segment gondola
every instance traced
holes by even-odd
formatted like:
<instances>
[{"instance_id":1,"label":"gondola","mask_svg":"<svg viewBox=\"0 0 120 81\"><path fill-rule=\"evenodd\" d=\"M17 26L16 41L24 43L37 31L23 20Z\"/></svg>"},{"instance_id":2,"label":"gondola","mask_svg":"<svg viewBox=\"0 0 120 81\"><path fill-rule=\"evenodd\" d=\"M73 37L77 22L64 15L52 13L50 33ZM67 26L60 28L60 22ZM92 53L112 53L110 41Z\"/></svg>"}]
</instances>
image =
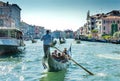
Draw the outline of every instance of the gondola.
<instances>
[{"instance_id":1,"label":"gondola","mask_svg":"<svg viewBox=\"0 0 120 81\"><path fill-rule=\"evenodd\" d=\"M76 43L79 44L82 42L80 40L76 40Z\"/></svg>"},{"instance_id":2,"label":"gondola","mask_svg":"<svg viewBox=\"0 0 120 81\"><path fill-rule=\"evenodd\" d=\"M55 59L50 53L50 56L49 54L47 58L44 58L44 56L42 61L43 63L42 62L44 69L45 69L49 72L56 72L67 69L67 68L70 64L70 58L69 60L70 54L69 57L66 57L66 55L64 60L59 60L59 58Z\"/></svg>"},{"instance_id":3,"label":"gondola","mask_svg":"<svg viewBox=\"0 0 120 81\"><path fill-rule=\"evenodd\" d=\"M37 40L33 39L32 40L31 39L32 43L37 43Z\"/></svg>"},{"instance_id":4,"label":"gondola","mask_svg":"<svg viewBox=\"0 0 120 81\"><path fill-rule=\"evenodd\" d=\"M61 45L62 44L66 42L65 40L61 40L59 41Z\"/></svg>"},{"instance_id":5,"label":"gondola","mask_svg":"<svg viewBox=\"0 0 120 81\"><path fill-rule=\"evenodd\" d=\"M60 45L61 44L62 44L66 42L67 41L63 38L59 38Z\"/></svg>"}]
</instances>

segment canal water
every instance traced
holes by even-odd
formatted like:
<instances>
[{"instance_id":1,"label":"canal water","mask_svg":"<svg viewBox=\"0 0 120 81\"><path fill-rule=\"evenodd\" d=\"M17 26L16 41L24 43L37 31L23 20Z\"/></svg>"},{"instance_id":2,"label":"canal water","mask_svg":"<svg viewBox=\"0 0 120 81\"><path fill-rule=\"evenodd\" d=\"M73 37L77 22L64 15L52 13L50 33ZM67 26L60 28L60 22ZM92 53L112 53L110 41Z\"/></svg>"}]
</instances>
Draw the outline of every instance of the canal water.
<instances>
[{"instance_id":1,"label":"canal water","mask_svg":"<svg viewBox=\"0 0 120 81\"><path fill-rule=\"evenodd\" d=\"M72 39L67 39L65 44L57 44L56 47L63 51L64 47L69 48L70 44L72 44L72 58L81 65L94 74L93 76L88 74L87 72L73 62L71 60L71 65L66 69L68 70L57 72L45 72L42 65L43 50L42 45L42 41L38 40L37 39L37 43L33 43L30 41L25 41L26 47L25 51L23 53L4 55L6 56L0 56L0 81L120 81L120 45L107 43L103 43L91 42L81 41L81 44L76 44L74 40ZM51 51L54 50L52 47Z\"/></svg>"}]
</instances>

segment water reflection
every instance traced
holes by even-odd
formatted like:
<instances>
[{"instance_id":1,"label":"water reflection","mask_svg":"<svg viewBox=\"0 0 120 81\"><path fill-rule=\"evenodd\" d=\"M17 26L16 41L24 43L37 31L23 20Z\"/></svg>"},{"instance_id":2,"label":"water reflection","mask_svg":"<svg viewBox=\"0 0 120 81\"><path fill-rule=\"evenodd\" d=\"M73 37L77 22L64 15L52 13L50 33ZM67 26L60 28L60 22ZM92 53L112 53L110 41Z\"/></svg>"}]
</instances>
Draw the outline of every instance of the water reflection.
<instances>
[{"instance_id":1,"label":"water reflection","mask_svg":"<svg viewBox=\"0 0 120 81\"><path fill-rule=\"evenodd\" d=\"M42 77L41 76L40 81L64 81L66 72L66 70L62 70L64 71L54 72L48 72L44 73Z\"/></svg>"},{"instance_id":2,"label":"water reflection","mask_svg":"<svg viewBox=\"0 0 120 81\"><path fill-rule=\"evenodd\" d=\"M24 57L25 51L16 53L10 53L2 54L1 53L0 58L4 58L15 57Z\"/></svg>"},{"instance_id":3,"label":"water reflection","mask_svg":"<svg viewBox=\"0 0 120 81\"><path fill-rule=\"evenodd\" d=\"M16 53L12 54L14 53L8 53L10 54L6 54L0 55L0 62L7 62L5 63L10 62L18 62L22 61L23 56L24 58L24 53Z\"/></svg>"},{"instance_id":4,"label":"water reflection","mask_svg":"<svg viewBox=\"0 0 120 81\"><path fill-rule=\"evenodd\" d=\"M116 54L99 54L96 56L103 58L116 60L120 60L120 55Z\"/></svg>"}]
</instances>

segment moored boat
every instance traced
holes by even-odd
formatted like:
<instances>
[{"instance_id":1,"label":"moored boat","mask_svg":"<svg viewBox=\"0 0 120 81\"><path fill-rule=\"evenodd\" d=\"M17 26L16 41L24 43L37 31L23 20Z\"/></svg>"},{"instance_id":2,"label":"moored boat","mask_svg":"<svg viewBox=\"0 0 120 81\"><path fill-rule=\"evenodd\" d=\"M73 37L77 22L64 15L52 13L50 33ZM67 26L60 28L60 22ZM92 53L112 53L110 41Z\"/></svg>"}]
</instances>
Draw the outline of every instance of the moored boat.
<instances>
[{"instance_id":1,"label":"moored boat","mask_svg":"<svg viewBox=\"0 0 120 81\"><path fill-rule=\"evenodd\" d=\"M11 53L20 52L24 50L25 49L25 45L22 37L23 35L22 31L18 30L20 29L9 27L0 27L0 54Z\"/></svg>"},{"instance_id":2,"label":"moored boat","mask_svg":"<svg viewBox=\"0 0 120 81\"><path fill-rule=\"evenodd\" d=\"M60 44L62 44L66 42L66 40L65 39L60 37L59 40Z\"/></svg>"},{"instance_id":3,"label":"moored boat","mask_svg":"<svg viewBox=\"0 0 120 81\"><path fill-rule=\"evenodd\" d=\"M66 42L65 40L60 40L60 44L62 44Z\"/></svg>"},{"instance_id":4,"label":"moored boat","mask_svg":"<svg viewBox=\"0 0 120 81\"><path fill-rule=\"evenodd\" d=\"M120 40L111 40L111 43L116 44L120 44Z\"/></svg>"},{"instance_id":5,"label":"moored boat","mask_svg":"<svg viewBox=\"0 0 120 81\"><path fill-rule=\"evenodd\" d=\"M37 43L37 40L33 39L32 40L31 39L32 43Z\"/></svg>"},{"instance_id":6,"label":"moored boat","mask_svg":"<svg viewBox=\"0 0 120 81\"><path fill-rule=\"evenodd\" d=\"M80 40L76 40L76 43L79 44L82 42Z\"/></svg>"}]
</instances>

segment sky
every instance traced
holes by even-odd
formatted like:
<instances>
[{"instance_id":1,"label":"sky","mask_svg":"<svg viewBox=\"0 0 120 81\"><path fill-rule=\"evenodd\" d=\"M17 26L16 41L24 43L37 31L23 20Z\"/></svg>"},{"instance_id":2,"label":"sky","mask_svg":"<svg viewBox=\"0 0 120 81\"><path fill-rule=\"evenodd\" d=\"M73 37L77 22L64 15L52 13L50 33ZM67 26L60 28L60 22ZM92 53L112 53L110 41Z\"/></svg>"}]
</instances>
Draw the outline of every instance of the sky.
<instances>
[{"instance_id":1,"label":"sky","mask_svg":"<svg viewBox=\"0 0 120 81\"><path fill-rule=\"evenodd\" d=\"M22 9L21 12L21 20L27 23L32 25L36 25L45 27L45 29L50 29L54 31L55 30L64 30L69 29L75 31L85 24L86 22L86 18L88 10L90 11L90 15L93 15L99 13L105 13L109 12L113 10L120 10L120 0L1 0L1 1L6 2L8 1L10 5L11 4L16 4Z\"/></svg>"}]
</instances>

